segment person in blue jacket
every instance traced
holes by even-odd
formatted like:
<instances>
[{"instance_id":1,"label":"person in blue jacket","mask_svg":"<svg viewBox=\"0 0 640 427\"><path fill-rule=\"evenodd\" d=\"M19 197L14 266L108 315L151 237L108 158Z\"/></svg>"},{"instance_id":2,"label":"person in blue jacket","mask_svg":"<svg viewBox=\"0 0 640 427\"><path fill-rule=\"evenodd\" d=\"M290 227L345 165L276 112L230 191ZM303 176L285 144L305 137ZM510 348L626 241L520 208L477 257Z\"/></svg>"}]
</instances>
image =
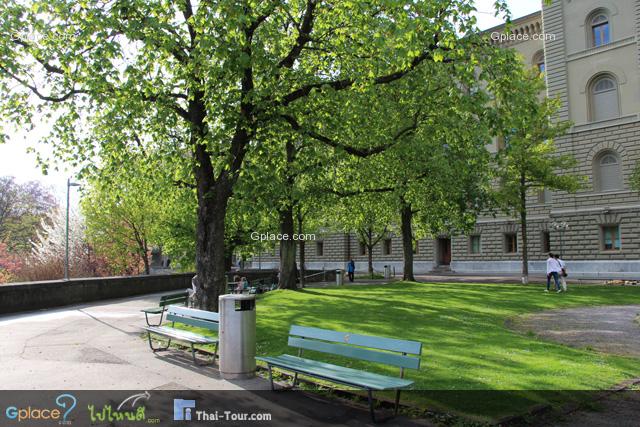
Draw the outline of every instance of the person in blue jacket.
<instances>
[{"instance_id":1,"label":"person in blue jacket","mask_svg":"<svg viewBox=\"0 0 640 427\"><path fill-rule=\"evenodd\" d=\"M355 265L355 264L352 258L348 263L347 266L347 270L349 281L352 282L354 281Z\"/></svg>"}]
</instances>

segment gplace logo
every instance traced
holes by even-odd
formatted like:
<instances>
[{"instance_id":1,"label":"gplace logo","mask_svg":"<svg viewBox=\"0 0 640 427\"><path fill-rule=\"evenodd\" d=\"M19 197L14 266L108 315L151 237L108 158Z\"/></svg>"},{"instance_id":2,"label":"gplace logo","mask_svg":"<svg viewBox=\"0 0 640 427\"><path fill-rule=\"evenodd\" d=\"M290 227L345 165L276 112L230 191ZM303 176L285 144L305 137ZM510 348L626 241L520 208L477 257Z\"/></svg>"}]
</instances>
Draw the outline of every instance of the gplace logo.
<instances>
[{"instance_id":1,"label":"gplace logo","mask_svg":"<svg viewBox=\"0 0 640 427\"><path fill-rule=\"evenodd\" d=\"M174 399L174 421L192 421L192 409L196 408L195 400Z\"/></svg>"},{"instance_id":2,"label":"gplace logo","mask_svg":"<svg viewBox=\"0 0 640 427\"><path fill-rule=\"evenodd\" d=\"M43 420L52 420L57 421L61 424L69 425L72 422L67 420L68 416L76 406L77 400L73 395L66 393L58 396L55 400L55 404L62 409L54 408L44 408L28 406L24 407L10 406L6 408L5 413L6 417L11 420L17 420L18 422L32 420L32 421Z\"/></svg>"}]
</instances>

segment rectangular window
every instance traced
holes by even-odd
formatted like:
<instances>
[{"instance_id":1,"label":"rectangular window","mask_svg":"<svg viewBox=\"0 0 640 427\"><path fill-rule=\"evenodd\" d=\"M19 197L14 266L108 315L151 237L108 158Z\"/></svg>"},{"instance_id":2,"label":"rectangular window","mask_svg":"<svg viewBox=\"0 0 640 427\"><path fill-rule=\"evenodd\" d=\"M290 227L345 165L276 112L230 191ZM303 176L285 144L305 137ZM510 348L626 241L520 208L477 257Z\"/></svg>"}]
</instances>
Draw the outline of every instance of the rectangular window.
<instances>
[{"instance_id":1,"label":"rectangular window","mask_svg":"<svg viewBox=\"0 0 640 427\"><path fill-rule=\"evenodd\" d=\"M316 252L317 256L323 256L324 254L324 245L322 241L320 241L316 243Z\"/></svg>"},{"instance_id":2,"label":"rectangular window","mask_svg":"<svg viewBox=\"0 0 640 427\"><path fill-rule=\"evenodd\" d=\"M550 232L546 231L543 231L541 237L541 250L543 254L545 254L551 252L551 245Z\"/></svg>"},{"instance_id":3,"label":"rectangular window","mask_svg":"<svg viewBox=\"0 0 640 427\"><path fill-rule=\"evenodd\" d=\"M481 252L481 239L479 235L473 235L469 237L469 252L472 254L480 254Z\"/></svg>"},{"instance_id":4,"label":"rectangular window","mask_svg":"<svg viewBox=\"0 0 640 427\"><path fill-rule=\"evenodd\" d=\"M363 256L367 254L366 245L361 242L359 244L359 255Z\"/></svg>"},{"instance_id":5,"label":"rectangular window","mask_svg":"<svg viewBox=\"0 0 640 427\"><path fill-rule=\"evenodd\" d=\"M603 250L621 250L621 238L620 229L619 225L610 225L608 226L602 226L602 246Z\"/></svg>"},{"instance_id":6,"label":"rectangular window","mask_svg":"<svg viewBox=\"0 0 640 427\"><path fill-rule=\"evenodd\" d=\"M605 45L609 43L610 37L609 24L605 22L601 24L593 26L593 35L594 47L597 47Z\"/></svg>"},{"instance_id":7,"label":"rectangular window","mask_svg":"<svg viewBox=\"0 0 640 427\"><path fill-rule=\"evenodd\" d=\"M392 240L390 239L385 239L383 242L383 255L391 255L392 251Z\"/></svg>"},{"instance_id":8,"label":"rectangular window","mask_svg":"<svg viewBox=\"0 0 640 427\"><path fill-rule=\"evenodd\" d=\"M517 234L515 233L506 233L504 236L504 249L506 253L516 253L518 252L517 243Z\"/></svg>"}]
</instances>

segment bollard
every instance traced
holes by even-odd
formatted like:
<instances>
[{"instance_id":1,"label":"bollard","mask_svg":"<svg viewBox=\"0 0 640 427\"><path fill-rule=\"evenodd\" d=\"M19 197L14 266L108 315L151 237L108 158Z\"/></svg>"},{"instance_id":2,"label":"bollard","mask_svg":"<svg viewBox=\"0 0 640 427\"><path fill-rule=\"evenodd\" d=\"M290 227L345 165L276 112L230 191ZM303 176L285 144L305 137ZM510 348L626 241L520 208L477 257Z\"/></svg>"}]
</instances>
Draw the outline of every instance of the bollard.
<instances>
[{"instance_id":1,"label":"bollard","mask_svg":"<svg viewBox=\"0 0 640 427\"><path fill-rule=\"evenodd\" d=\"M343 285L343 273L341 269L336 269L336 285L339 286Z\"/></svg>"}]
</instances>

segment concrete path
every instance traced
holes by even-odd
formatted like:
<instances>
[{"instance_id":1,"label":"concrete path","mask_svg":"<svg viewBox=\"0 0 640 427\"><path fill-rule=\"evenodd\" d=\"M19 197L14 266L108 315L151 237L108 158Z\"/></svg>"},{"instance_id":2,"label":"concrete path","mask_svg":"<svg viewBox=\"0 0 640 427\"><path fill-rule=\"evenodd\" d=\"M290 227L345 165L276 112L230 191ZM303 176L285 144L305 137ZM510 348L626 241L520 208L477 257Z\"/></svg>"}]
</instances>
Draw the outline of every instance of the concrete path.
<instances>
[{"instance_id":1,"label":"concrete path","mask_svg":"<svg viewBox=\"0 0 640 427\"><path fill-rule=\"evenodd\" d=\"M122 390L147 390L153 397L147 409L155 416L160 416L161 425L173 425L173 397L197 399L201 409L230 409L247 412L266 412L272 415L272 421L260 424L272 426L372 426L366 407L356 407L303 392L271 392L269 383L264 379L228 381L221 379L216 366L206 367L194 366L189 352L171 351L155 355L149 348L146 340L141 338L141 326L145 324L144 315L139 309L156 306L161 294L145 296L0 317L0 346L1 390L109 390L117 395ZM398 417L385 424L393 426L424 426L430 423ZM189 425L209 425L212 423L194 421ZM25 395L20 401L31 401L34 395ZM15 391L13 396L17 398L25 392ZM224 425L246 425L240 422Z\"/></svg>"},{"instance_id":2,"label":"concrete path","mask_svg":"<svg viewBox=\"0 0 640 427\"><path fill-rule=\"evenodd\" d=\"M424 274L416 275L416 280L421 282L440 283L492 283L517 284L521 284L521 275L517 274L473 274L443 273L435 274ZM569 285L605 285L606 279L587 279L572 277L568 280ZM546 284L546 276L542 275L529 275L529 284Z\"/></svg>"},{"instance_id":3,"label":"concrete path","mask_svg":"<svg viewBox=\"0 0 640 427\"><path fill-rule=\"evenodd\" d=\"M220 378L216 367L194 367L187 352L172 351L155 354L150 350L146 341L141 338L141 326L145 325L144 316L139 309L156 306L161 294L154 294L135 298L100 302L77 306L0 317L0 365L2 369L2 388L9 389L173 389L179 388L225 390L244 389L260 390L267 388L266 382L258 379L243 381L225 381Z\"/></svg>"},{"instance_id":4,"label":"concrete path","mask_svg":"<svg viewBox=\"0 0 640 427\"><path fill-rule=\"evenodd\" d=\"M568 309L552 310L519 317L508 323L510 326L522 332L532 331L542 338L555 341L578 348L589 347L602 352L636 357L640 357L640 326L637 322L637 318L640 313L640 305L630 305L626 306L615 306L585 307Z\"/></svg>"}]
</instances>

